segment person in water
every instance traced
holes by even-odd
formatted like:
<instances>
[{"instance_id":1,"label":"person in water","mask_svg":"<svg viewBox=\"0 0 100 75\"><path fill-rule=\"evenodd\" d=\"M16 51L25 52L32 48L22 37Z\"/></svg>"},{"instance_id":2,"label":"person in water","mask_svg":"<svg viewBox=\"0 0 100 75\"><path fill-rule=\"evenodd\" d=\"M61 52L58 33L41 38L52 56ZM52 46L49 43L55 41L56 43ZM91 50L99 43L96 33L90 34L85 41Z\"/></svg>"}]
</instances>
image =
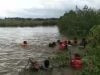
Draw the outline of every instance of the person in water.
<instances>
[{"instance_id":1,"label":"person in water","mask_svg":"<svg viewBox=\"0 0 100 75\"><path fill-rule=\"evenodd\" d=\"M60 50L63 50L68 49L68 45L67 41L62 41L64 42L60 42L59 47Z\"/></svg>"},{"instance_id":2,"label":"person in water","mask_svg":"<svg viewBox=\"0 0 100 75\"><path fill-rule=\"evenodd\" d=\"M23 41L22 47L25 47L23 48L27 47L28 44L27 41Z\"/></svg>"},{"instance_id":3,"label":"person in water","mask_svg":"<svg viewBox=\"0 0 100 75\"><path fill-rule=\"evenodd\" d=\"M56 43L54 42L50 43L49 42L49 47L50 47L54 48L56 45Z\"/></svg>"},{"instance_id":4,"label":"person in water","mask_svg":"<svg viewBox=\"0 0 100 75\"><path fill-rule=\"evenodd\" d=\"M73 41L74 45L77 45L78 43L76 36Z\"/></svg>"},{"instance_id":5,"label":"person in water","mask_svg":"<svg viewBox=\"0 0 100 75\"><path fill-rule=\"evenodd\" d=\"M82 38L82 40L80 44L81 46L82 44L83 48L85 48L87 43L86 39L84 38Z\"/></svg>"},{"instance_id":6,"label":"person in water","mask_svg":"<svg viewBox=\"0 0 100 75\"><path fill-rule=\"evenodd\" d=\"M50 68L50 63L49 59L50 58L46 59L43 61L43 66L42 64L41 69L46 70Z\"/></svg>"},{"instance_id":7,"label":"person in water","mask_svg":"<svg viewBox=\"0 0 100 75\"><path fill-rule=\"evenodd\" d=\"M65 48L65 44L62 42L60 42L59 46L59 50L64 50Z\"/></svg>"},{"instance_id":8,"label":"person in water","mask_svg":"<svg viewBox=\"0 0 100 75\"><path fill-rule=\"evenodd\" d=\"M64 40L66 41L63 42L65 46L65 49L68 49L68 41Z\"/></svg>"},{"instance_id":9,"label":"person in water","mask_svg":"<svg viewBox=\"0 0 100 75\"><path fill-rule=\"evenodd\" d=\"M62 42L59 40L57 40L57 44L60 44Z\"/></svg>"},{"instance_id":10,"label":"person in water","mask_svg":"<svg viewBox=\"0 0 100 75\"><path fill-rule=\"evenodd\" d=\"M44 66L47 70L48 69L50 64L49 59L45 59L47 60L44 60Z\"/></svg>"},{"instance_id":11,"label":"person in water","mask_svg":"<svg viewBox=\"0 0 100 75\"><path fill-rule=\"evenodd\" d=\"M39 63L36 61L32 61L32 59L29 59L29 60L31 64L30 68L34 71L39 71L40 67Z\"/></svg>"},{"instance_id":12,"label":"person in water","mask_svg":"<svg viewBox=\"0 0 100 75\"><path fill-rule=\"evenodd\" d=\"M71 67L75 69L80 70L82 68L83 64L82 60L79 54L75 54L73 59L71 59Z\"/></svg>"},{"instance_id":13,"label":"person in water","mask_svg":"<svg viewBox=\"0 0 100 75\"><path fill-rule=\"evenodd\" d=\"M68 45L72 45L71 41L69 39L68 41Z\"/></svg>"}]
</instances>

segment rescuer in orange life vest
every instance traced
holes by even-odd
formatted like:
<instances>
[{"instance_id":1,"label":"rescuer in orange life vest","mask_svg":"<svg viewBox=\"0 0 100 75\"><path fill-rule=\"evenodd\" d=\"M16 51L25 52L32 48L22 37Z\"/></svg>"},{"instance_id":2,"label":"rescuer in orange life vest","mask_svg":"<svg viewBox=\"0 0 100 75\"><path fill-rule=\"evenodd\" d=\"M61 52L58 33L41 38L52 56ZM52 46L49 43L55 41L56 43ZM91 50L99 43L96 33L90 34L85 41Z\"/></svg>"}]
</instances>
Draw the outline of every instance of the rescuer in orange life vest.
<instances>
[{"instance_id":1,"label":"rescuer in orange life vest","mask_svg":"<svg viewBox=\"0 0 100 75\"><path fill-rule=\"evenodd\" d=\"M83 63L81 58L79 54L75 54L73 59L71 61L71 67L78 70L82 69Z\"/></svg>"}]
</instances>

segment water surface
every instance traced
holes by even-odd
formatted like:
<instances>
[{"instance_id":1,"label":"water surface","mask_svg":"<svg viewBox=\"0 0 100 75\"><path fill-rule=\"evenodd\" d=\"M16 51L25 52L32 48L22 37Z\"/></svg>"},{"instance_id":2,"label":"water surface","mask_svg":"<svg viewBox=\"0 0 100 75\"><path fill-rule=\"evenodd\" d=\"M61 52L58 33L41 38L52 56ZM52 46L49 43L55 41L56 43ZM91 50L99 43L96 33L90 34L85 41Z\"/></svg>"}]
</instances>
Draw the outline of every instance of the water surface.
<instances>
[{"instance_id":1,"label":"water surface","mask_svg":"<svg viewBox=\"0 0 100 75\"><path fill-rule=\"evenodd\" d=\"M46 58L47 56L51 56L53 50L47 47L48 43L53 41L57 41L55 40L59 39L59 32L57 27L55 26L53 27L32 27L34 28L30 27L26 27L20 28L22 27L9 28L5 27L7 28L0 28L0 75L18 75L18 71L22 69L26 64L29 57L31 57L37 60L42 60ZM23 48L19 45L25 40L29 42L28 43L29 47L27 48Z\"/></svg>"}]
</instances>

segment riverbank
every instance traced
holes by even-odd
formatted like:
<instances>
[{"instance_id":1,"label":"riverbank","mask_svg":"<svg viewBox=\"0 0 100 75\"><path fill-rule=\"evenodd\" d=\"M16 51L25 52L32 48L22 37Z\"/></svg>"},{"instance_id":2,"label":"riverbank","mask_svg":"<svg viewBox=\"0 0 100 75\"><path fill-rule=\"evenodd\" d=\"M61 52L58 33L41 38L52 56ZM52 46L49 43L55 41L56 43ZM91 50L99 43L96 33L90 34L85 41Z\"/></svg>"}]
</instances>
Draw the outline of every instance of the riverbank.
<instances>
[{"instance_id":1,"label":"riverbank","mask_svg":"<svg viewBox=\"0 0 100 75\"><path fill-rule=\"evenodd\" d=\"M26 18L7 18L3 19L0 19L0 27L29 27L42 26L52 26L57 25L58 19L56 18L40 19L36 19L28 18L30 19Z\"/></svg>"}]
</instances>

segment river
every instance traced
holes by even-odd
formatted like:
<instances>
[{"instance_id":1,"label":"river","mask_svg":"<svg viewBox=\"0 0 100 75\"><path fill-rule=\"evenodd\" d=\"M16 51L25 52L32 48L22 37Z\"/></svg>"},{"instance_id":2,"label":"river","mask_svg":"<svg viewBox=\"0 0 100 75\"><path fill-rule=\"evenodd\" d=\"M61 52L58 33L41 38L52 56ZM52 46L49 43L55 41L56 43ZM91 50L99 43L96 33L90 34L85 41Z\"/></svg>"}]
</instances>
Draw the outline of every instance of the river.
<instances>
[{"instance_id":1,"label":"river","mask_svg":"<svg viewBox=\"0 0 100 75\"><path fill-rule=\"evenodd\" d=\"M24 67L25 67L26 64L29 57L31 57L35 59L40 60L44 59L48 56L50 56L53 50L48 48L48 46L47 46L49 42L55 41L60 38L58 37L60 36L58 28L55 26L51 27L15 27L9 28L11 27L4 27L6 28L2 27L0 29L0 75L18 75L18 72ZM29 47L27 48L22 48L20 44L24 41L25 39L28 43Z\"/></svg>"}]
</instances>

